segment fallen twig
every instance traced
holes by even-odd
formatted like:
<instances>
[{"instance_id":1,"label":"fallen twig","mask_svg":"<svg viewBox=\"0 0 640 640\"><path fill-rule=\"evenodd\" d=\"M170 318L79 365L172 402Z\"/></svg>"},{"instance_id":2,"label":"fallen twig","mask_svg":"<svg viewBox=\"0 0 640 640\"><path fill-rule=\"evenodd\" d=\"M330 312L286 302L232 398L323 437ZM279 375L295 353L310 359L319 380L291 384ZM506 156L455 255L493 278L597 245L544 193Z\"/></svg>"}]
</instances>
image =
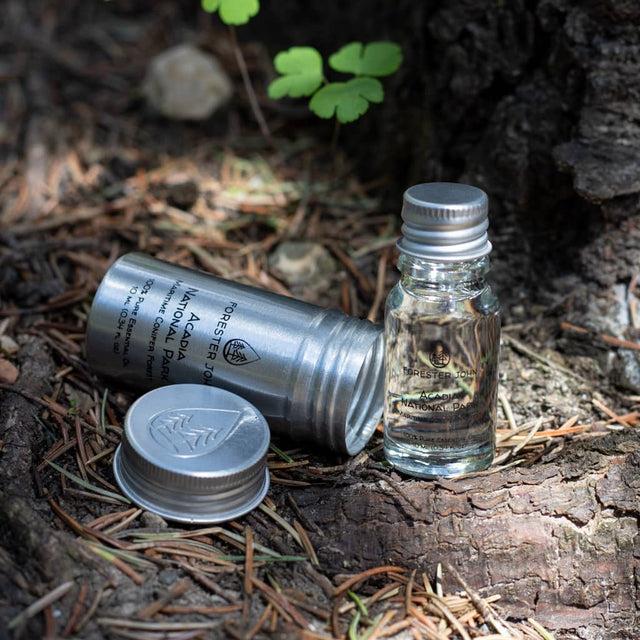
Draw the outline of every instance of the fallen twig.
<instances>
[{"instance_id":1,"label":"fallen twig","mask_svg":"<svg viewBox=\"0 0 640 640\"><path fill-rule=\"evenodd\" d=\"M51 591L34 602L22 612L8 622L7 627L10 630L18 627L56 601L63 597L74 585L74 581L68 581L61 584Z\"/></svg>"}]
</instances>

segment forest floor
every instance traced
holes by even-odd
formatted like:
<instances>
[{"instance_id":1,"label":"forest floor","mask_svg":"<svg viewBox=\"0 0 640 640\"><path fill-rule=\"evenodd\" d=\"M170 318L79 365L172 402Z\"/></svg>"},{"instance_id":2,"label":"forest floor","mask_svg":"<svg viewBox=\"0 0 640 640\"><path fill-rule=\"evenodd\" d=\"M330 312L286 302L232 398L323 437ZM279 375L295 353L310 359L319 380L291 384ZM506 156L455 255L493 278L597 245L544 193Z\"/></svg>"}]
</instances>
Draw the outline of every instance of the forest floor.
<instances>
[{"instance_id":1,"label":"forest floor","mask_svg":"<svg viewBox=\"0 0 640 640\"><path fill-rule=\"evenodd\" d=\"M313 547L323 531L299 509L294 495L314 485L338 490L342 482L377 479L402 496L405 480L384 466L379 428L365 451L351 460L276 438L268 460L272 482L268 497L254 513L220 526L202 527L171 524L130 504L116 485L110 465L134 391L106 385L91 372L84 358L84 334L92 297L108 266L121 254L136 250L176 263L381 322L385 296L397 278L394 267L398 214L384 209L377 194L385 176L365 184L359 180L348 157L299 125L292 136L282 118L269 114L276 146L268 146L252 121L246 97L240 89L230 107L204 124L167 122L149 113L144 104L126 90L146 66L164 22L143 25L121 21L70 32L66 47L51 48L41 33L21 32L16 50L0 59L7 94L3 107L0 233L0 465L2 469L0 547L0 637L159 638L255 637L354 638L552 638L538 621L508 619L500 607L500 590L469 588L467 578L443 559L436 571L380 561L380 566L333 565ZM640 397L613 387L597 363L612 350L638 347L563 322L561 309L537 305L509 291L503 331L497 457L490 474L515 466L534 467L542 458L580 441L640 427ZM278 276L271 260L282 242L305 240L320 246L331 257L331 270L293 284ZM598 357L561 354L560 341L596 347ZM245 52L253 70L261 62L249 44ZM230 52L219 46L228 68L235 69ZM54 16L43 16L42 24L55 31Z\"/></svg>"}]
</instances>

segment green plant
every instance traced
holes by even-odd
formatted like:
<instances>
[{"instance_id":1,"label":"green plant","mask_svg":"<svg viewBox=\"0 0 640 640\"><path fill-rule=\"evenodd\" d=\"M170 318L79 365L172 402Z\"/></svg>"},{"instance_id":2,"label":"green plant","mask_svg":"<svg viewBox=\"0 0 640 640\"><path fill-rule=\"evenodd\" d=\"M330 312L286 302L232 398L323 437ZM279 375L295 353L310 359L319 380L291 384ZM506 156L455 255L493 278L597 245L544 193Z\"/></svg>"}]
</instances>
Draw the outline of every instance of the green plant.
<instances>
[{"instance_id":1,"label":"green plant","mask_svg":"<svg viewBox=\"0 0 640 640\"><path fill-rule=\"evenodd\" d=\"M280 76L271 82L268 88L268 94L272 99L310 97L309 109L321 118L329 119L335 115L338 124L352 122L364 114L372 103L381 103L384 98L384 87L378 78L394 74L402 63L402 50L398 44L387 41L379 41L364 45L360 42L349 43L328 58L328 67L340 73L350 74L354 77L344 81L328 81L324 74L324 62L320 53L313 47L293 47L276 55L273 65ZM241 50L237 43L235 26L245 24L259 12L260 0L201 0L201 7L208 13L218 12L221 19L229 28L235 55L254 114L265 137L270 140L271 136L255 95Z\"/></svg>"},{"instance_id":2,"label":"green plant","mask_svg":"<svg viewBox=\"0 0 640 640\"><path fill-rule=\"evenodd\" d=\"M402 50L398 44L386 41L379 41L364 45L360 42L351 42L329 57L328 66L335 71L353 75L348 81L329 82L325 79L322 55L313 47L293 47L276 55L274 65L280 76L271 82L268 88L268 93L271 98L278 99L288 96L293 98L310 97L309 107L311 111L321 118L330 118L335 115L340 124L355 121L368 110L370 103L381 103L384 98L384 87L378 78L394 74L402 63Z\"/></svg>"},{"instance_id":3,"label":"green plant","mask_svg":"<svg viewBox=\"0 0 640 640\"><path fill-rule=\"evenodd\" d=\"M235 57L238 65L254 116L264 136L268 141L272 141L271 134L256 97L241 48L239 47L235 30L235 26L245 24L258 13L260 7L259 0L201 0L201 5L204 11L211 13L218 12L221 19L228 27Z\"/></svg>"},{"instance_id":4,"label":"green plant","mask_svg":"<svg viewBox=\"0 0 640 640\"><path fill-rule=\"evenodd\" d=\"M258 13L260 7L259 0L201 0L201 6L206 12L211 13L218 12L222 21L228 25L240 25L245 24L254 16Z\"/></svg>"}]
</instances>

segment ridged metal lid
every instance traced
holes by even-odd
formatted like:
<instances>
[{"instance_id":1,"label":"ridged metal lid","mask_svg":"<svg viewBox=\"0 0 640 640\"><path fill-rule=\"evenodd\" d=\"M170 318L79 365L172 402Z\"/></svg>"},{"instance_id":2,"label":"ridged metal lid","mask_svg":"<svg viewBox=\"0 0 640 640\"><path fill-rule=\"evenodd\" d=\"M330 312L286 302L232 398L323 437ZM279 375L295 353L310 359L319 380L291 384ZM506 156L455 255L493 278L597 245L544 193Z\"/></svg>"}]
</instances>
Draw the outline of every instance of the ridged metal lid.
<instances>
[{"instance_id":1,"label":"ridged metal lid","mask_svg":"<svg viewBox=\"0 0 640 640\"><path fill-rule=\"evenodd\" d=\"M236 394L218 388L195 384L177 384L154 389L138 399L126 413L123 440L114 457L114 475L123 492L140 507L172 520L194 523L214 523L234 519L252 510L262 501L269 487L269 473L266 462L270 438L269 428L263 415L251 404Z\"/></svg>"},{"instance_id":2,"label":"ridged metal lid","mask_svg":"<svg viewBox=\"0 0 640 640\"><path fill-rule=\"evenodd\" d=\"M403 236L398 243L398 248L405 254L422 259L448 261L471 260L487 255L492 248L487 236L488 220L488 199L486 193L477 187L457 183L435 182L415 185L406 190L403 197L402 217L404 222L402 229Z\"/></svg>"}]
</instances>

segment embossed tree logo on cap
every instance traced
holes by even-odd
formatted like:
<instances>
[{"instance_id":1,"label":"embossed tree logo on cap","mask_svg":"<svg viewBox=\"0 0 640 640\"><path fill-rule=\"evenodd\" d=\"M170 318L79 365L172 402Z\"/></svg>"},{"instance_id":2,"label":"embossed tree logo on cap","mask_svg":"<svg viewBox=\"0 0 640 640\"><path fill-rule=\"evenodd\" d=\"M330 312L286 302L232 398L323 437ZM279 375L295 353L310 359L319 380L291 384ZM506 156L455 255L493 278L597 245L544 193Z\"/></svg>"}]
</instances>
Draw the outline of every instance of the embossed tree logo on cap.
<instances>
[{"instance_id":1,"label":"embossed tree logo on cap","mask_svg":"<svg viewBox=\"0 0 640 640\"><path fill-rule=\"evenodd\" d=\"M181 456L191 456L209 453L222 443L237 424L240 412L236 411L205 408L195 408L184 410L177 410L171 409L163 411L153 417L149 423L149 432L154 441L167 450Z\"/></svg>"}]
</instances>

